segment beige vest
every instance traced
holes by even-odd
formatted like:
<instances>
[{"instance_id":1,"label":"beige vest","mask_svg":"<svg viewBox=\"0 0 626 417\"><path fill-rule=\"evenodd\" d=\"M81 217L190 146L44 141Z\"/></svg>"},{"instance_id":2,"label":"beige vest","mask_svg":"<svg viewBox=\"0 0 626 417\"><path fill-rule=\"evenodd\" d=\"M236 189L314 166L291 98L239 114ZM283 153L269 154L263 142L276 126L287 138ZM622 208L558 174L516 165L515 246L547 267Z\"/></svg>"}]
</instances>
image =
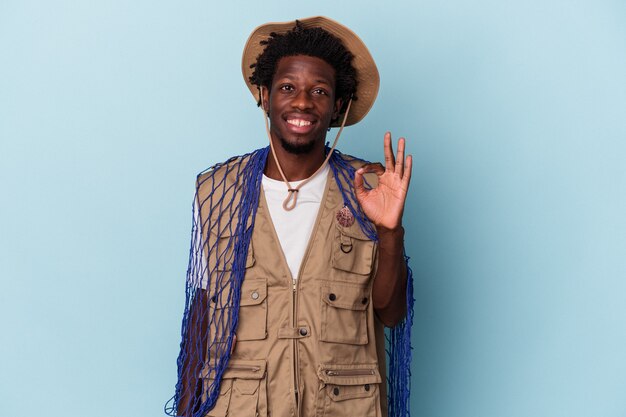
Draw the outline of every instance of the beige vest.
<instances>
[{"instance_id":1,"label":"beige vest","mask_svg":"<svg viewBox=\"0 0 626 417\"><path fill-rule=\"evenodd\" d=\"M386 417L385 360L383 326L375 317L370 295L377 262L377 244L366 237L356 221L349 227L340 227L335 216L343 206L342 196L331 171L315 225L302 262L298 279L293 280L277 237L263 194L261 194L242 287L236 345L222 380L218 401L207 415L217 417L286 417L341 416ZM200 201L211 191L201 186L198 193ZM221 240L229 238L229 230L222 232ZM212 214L201 210L202 219ZM204 369L200 375L209 383ZM229 269L228 261L219 268ZM295 233L299 225L293 224Z\"/></svg>"}]
</instances>

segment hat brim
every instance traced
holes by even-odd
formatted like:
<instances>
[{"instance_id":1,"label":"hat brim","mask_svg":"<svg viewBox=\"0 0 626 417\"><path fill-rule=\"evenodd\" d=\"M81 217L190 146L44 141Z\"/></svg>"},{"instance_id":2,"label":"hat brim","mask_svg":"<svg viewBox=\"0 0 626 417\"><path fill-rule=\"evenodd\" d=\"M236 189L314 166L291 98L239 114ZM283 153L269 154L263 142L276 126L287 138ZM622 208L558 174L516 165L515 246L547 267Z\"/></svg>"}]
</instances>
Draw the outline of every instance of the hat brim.
<instances>
[{"instance_id":1,"label":"hat brim","mask_svg":"<svg viewBox=\"0 0 626 417\"><path fill-rule=\"evenodd\" d=\"M345 47L353 54L352 64L356 71L357 83L357 99L352 102L345 125L352 125L362 120L372 107L377 96L379 87L379 74L373 58L362 40L351 30L345 26L331 19L321 16L298 19L304 28L320 27L340 39ZM259 26L252 32L245 45L242 58L242 69L244 80L255 100L259 99L259 88L249 81L254 69L249 67L254 63L265 48L260 42L269 38L271 33L283 34L291 30L295 25L295 21L287 22L272 22ZM344 115L340 114L336 121L331 123L331 127L340 126Z\"/></svg>"}]
</instances>

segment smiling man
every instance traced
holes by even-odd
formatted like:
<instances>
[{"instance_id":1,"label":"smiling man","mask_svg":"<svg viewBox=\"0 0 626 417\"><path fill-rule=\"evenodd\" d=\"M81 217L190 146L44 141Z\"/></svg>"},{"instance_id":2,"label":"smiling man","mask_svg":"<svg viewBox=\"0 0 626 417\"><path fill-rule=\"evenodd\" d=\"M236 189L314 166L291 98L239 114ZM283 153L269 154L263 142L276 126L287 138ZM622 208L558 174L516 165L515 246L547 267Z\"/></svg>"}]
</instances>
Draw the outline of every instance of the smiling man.
<instances>
[{"instance_id":1,"label":"smiling man","mask_svg":"<svg viewBox=\"0 0 626 417\"><path fill-rule=\"evenodd\" d=\"M405 139L399 139L397 154L393 154L390 133L384 136L385 165L368 163L334 150L344 126L358 123L373 105L379 86L378 70L366 46L350 29L328 18L316 17L293 22L265 24L254 30L243 51L243 69L245 82L266 116L266 129L270 146L213 166L198 176L194 208L194 227L187 281L187 299L183 323L181 349L178 361L179 376L171 414L186 416L286 417L297 416L399 416L407 415L412 313L412 283L403 248L402 216L411 173L412 158L404 156ZM389 371L385 359L384 325L390 327ZM326 136L331 127L339 127L333 147L326 146ZM384 384L389 373L389 387Z\"/></svg>"}]
</instances>

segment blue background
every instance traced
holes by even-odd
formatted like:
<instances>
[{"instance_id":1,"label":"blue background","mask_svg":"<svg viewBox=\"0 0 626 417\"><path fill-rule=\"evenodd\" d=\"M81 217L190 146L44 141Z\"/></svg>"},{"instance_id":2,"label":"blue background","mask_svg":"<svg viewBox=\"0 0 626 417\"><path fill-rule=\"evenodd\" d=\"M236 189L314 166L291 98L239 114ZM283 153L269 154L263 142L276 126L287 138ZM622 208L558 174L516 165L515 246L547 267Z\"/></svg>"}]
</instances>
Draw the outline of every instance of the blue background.
<instances>
[{"instance_id":1,"label":"blue background","mask_svg":"<svg viewBox=\"0 0 626 417\"><path fill-rule=\"evenodd\" d=\"M0 396L3 416L159 416L174 387L190 229L194 174L229 156L266 145L262 118L240 76L240 56L247 36L257 24L323 14L347 24L364 39L378 63L382 81L379 99L367 119L344 133L339 149L374 160L382 159L383 131L407 137L416 165L404 220L416 278L412 412L419 417L626 416L626 116L626 5L625 1L493 0L292 2L124 1L57 1L1 0L0 5Z\"/></svg>"}]
</instances>

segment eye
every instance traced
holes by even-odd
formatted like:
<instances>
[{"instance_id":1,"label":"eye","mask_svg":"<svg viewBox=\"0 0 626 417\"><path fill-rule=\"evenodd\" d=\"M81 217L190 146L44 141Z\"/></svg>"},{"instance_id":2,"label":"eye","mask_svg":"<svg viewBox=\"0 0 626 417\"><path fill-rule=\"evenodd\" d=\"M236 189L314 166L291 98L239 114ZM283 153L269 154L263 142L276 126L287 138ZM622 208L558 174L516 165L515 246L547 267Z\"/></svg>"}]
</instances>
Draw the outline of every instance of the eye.
<instances>
[{"instance_id":1,"label":"eye","mask_svg":"<svg viewBox=\"0 0 626 417\"><path fill-rule=\"evenodd\" d=\"M292 85L288 84L284 84L279 86L279 90L283 91L290 92L294 90L294 87Z\"/></svg>"},{"instance_id":2,"label":"eye","mask_svg":"<svg viewBox=\"0 0 626 417\"><path fill-rule=\"evenodd\" d=\"M328 92L325 90L321 88L315 88L313 91L314 94L323 95L328 95Z\"/></svg>"}]
</instances>

